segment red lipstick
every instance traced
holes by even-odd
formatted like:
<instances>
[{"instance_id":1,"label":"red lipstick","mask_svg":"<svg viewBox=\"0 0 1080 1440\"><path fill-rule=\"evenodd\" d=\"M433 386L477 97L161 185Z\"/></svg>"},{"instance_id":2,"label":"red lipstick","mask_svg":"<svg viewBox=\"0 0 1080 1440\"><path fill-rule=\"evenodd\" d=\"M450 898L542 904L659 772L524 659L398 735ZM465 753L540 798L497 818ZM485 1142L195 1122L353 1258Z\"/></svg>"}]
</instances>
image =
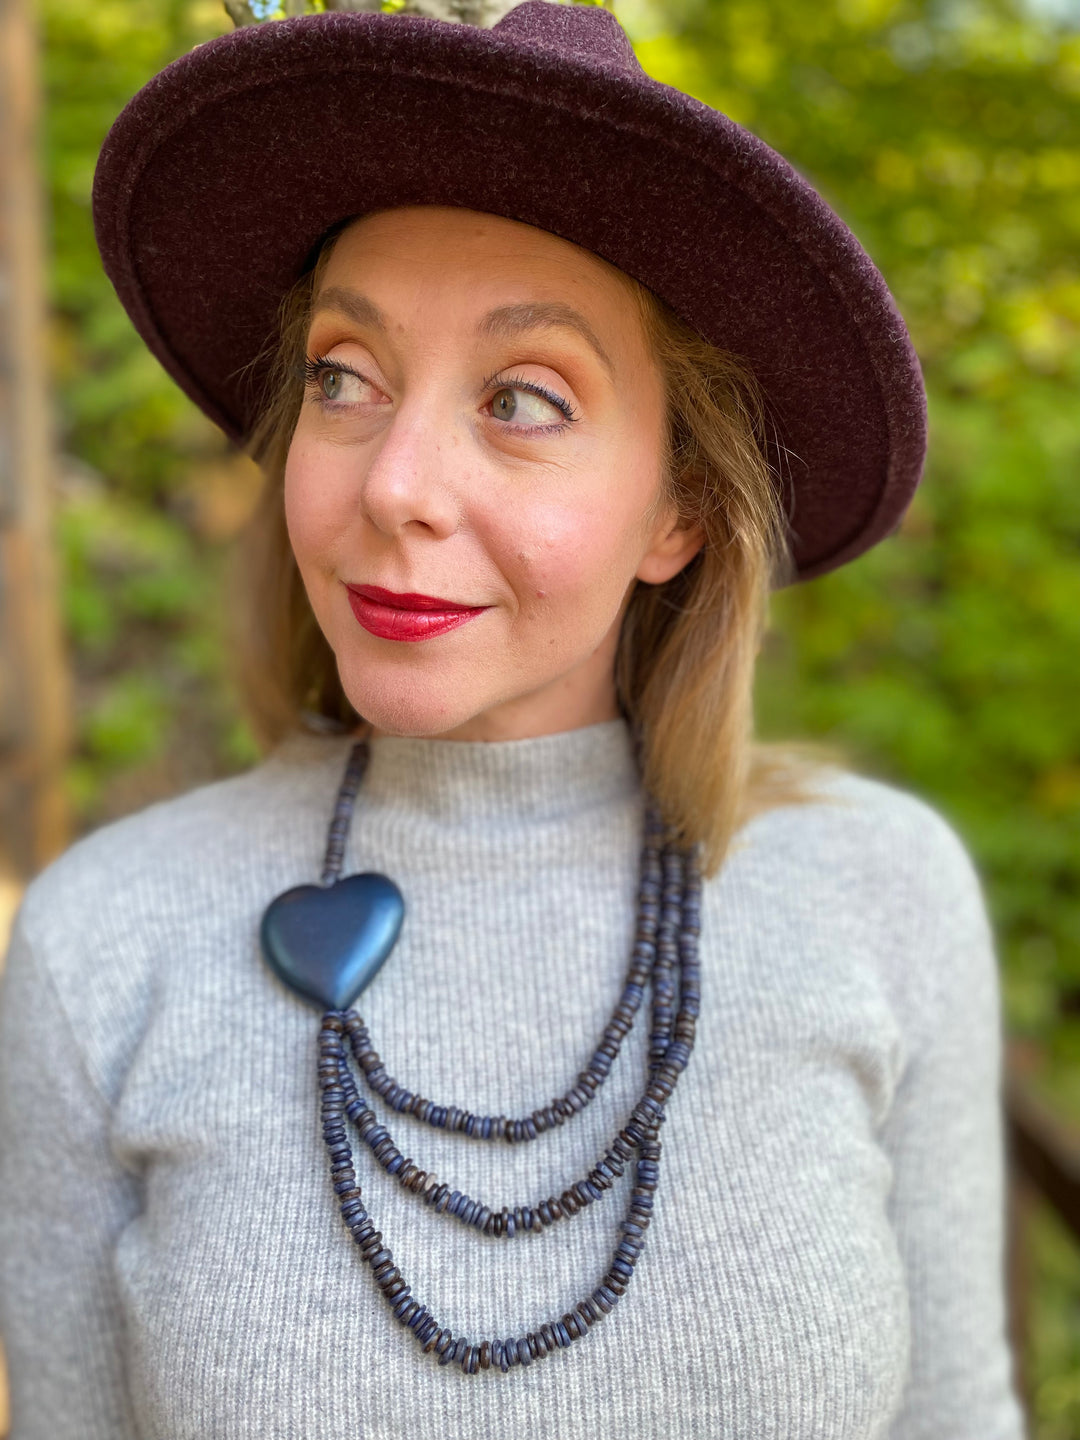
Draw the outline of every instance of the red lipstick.
<instances>
[{"instance_id":1,"label":"red lipstick","mask_svg":"<svg viewBox=\"0 0 1080 1440\"><path fill-rule=\"evenodd\" d=\"M419 641L442 634L463 624L489 607L468 607L443 599L415 593L396 593L374 586L346 585L351 609L359 624L370 633L380 638L403 641Z\"/></svg>"}]
</instances>

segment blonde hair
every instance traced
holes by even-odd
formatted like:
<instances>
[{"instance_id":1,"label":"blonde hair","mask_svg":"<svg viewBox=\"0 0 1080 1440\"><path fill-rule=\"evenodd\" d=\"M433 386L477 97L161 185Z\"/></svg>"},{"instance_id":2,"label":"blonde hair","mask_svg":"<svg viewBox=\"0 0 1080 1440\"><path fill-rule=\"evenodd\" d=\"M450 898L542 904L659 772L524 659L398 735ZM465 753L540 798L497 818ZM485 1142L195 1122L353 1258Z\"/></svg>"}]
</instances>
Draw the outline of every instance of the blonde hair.
<instances>
[{"instance_id":1,"label":"blonde hair","mask_svg":"<svg viewBox=\"0 0 1080 1440\"><path fill-rule=\"evenodd\" d=\"M752 743L752 683L772 586L791 573L784 515L763 448L764 408L756 382L735 357L705 341L652 292L612 266L637 303L644 332L665 383L667 406L664 473L655 508L673 500L684 523L703 527L705 543L681 572L662 585L635 584L622 625L614 672L619 707L639 739L642 782L683 844L700 844L703 872L715 874L739 825L764 807L805 799L806 764L792 752ZM240 681L259 742L269 746L306 723L362 727L339 682L335 658L310 609L286 533L282 482L289 445L303 399L303 363L312 302L343 220L326 239L314 264L284 298L264 406L247 446L267 480L244 544L241 599L246 615L240 646Z\"/></svg>"}]
</instances>

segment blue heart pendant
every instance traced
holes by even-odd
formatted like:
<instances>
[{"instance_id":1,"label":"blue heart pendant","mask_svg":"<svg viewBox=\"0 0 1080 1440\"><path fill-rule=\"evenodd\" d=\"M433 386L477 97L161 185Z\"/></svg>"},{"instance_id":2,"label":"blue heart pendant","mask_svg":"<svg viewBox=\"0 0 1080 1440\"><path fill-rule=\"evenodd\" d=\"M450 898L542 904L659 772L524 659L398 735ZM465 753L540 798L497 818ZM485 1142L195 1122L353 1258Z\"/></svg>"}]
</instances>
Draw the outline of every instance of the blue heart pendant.
<instances>
[{"instance_id":1,"label":"blue heart pendant","mask_svg":"<svg viewBox=\"0 0 1080 1440\"><path fill-rule=\"evenodd\" d=\"M346 877L326 887L304 885L288 890L272 901L261 919L260 938L264 956L271 969L290 989L321 1010L349 1008L378 972L397 941L404 918L404 898L395 883L383 874L367 872Z\"/></svg>"}]
</instances>

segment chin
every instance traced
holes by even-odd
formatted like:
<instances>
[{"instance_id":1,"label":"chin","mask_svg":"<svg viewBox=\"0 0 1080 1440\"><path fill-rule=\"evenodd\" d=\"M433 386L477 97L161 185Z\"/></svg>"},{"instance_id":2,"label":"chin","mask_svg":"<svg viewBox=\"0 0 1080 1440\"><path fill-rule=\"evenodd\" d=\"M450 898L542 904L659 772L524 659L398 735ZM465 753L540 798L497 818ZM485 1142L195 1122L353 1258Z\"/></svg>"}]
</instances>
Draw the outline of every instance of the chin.
<instances>
[{"instance_id":1,"label":"chin","mask_svg":"<svg viewBox=\"0 0 1080 1440\"><path fill-rule=\"evenodd\" d=\"M436 737L454 729L473 717L475 710L467 706L449 704L437 696L419 693L416 687L405 691L395 688L380 689L369 684L357 684L342 676L342 685L349 702L360 716L378 731L388 735L417 738Z\"/></svg>"}]
</instances>

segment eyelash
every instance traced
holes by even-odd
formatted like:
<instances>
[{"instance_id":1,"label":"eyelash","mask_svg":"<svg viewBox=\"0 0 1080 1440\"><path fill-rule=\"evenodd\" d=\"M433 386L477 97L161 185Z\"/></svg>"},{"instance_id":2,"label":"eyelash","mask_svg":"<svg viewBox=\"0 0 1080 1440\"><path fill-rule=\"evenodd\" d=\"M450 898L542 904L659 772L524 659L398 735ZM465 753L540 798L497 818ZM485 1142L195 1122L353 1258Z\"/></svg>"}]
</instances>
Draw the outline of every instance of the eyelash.
<instances>
[{"instance_id":1,"label":"eyelash","mask_svg":"<svg viewBox=\"0 0 1080 1440\"><path fill-rule=\"evenodd\" d=\"M347 365L316 353L315 357L305 358L303 369L306 389L311 391L315 400L324 406L329 406L333 403L321 392L319 381L323 373L348 374L361 381L365 381L366 377Z\"/></svg>"},{"instance_id":2,"label":"eyelash","mask_svg":"<svg viewBox=\"0 0 1080 1440\"><path fill-rule=\"evenodd\" d=\"M563 414L564 422L541 426L516 426L511 423L504 425L504 429L521 433L546 434L558 432L577 421L578 416L569 402L555 392L537 383L518 376L503 377L497 386L498 370L484 380L481 388L485 393L494 387L494 393L501 389L518 389L543 399ZM328 372L351 375L361 381L366 381L366 377L347 365L323 355L316 355L304 360L305 389L309 391L316 403L325 408L337 408L322 392L319 383L322 374Z\"/></svg>"},{"instance_id":3,"label":"eyelash","mask_svg":"<svg viewBox=\"0 0 1080 1440\"><path fill-rule=\"evenodd\" d=\"M504 429L526 433L542 434L558 432L577 421L578 416L569 402L555 392L537 383L518 376L503 377L496 386L500 372L495 372L483 382L481 389L486 393L493 388L495 393L502 389L518 389L543 399L556 408L564 417L564 424L555 423L544 426L517 426L508 423Z\"/></svg>"}]
</instances>

